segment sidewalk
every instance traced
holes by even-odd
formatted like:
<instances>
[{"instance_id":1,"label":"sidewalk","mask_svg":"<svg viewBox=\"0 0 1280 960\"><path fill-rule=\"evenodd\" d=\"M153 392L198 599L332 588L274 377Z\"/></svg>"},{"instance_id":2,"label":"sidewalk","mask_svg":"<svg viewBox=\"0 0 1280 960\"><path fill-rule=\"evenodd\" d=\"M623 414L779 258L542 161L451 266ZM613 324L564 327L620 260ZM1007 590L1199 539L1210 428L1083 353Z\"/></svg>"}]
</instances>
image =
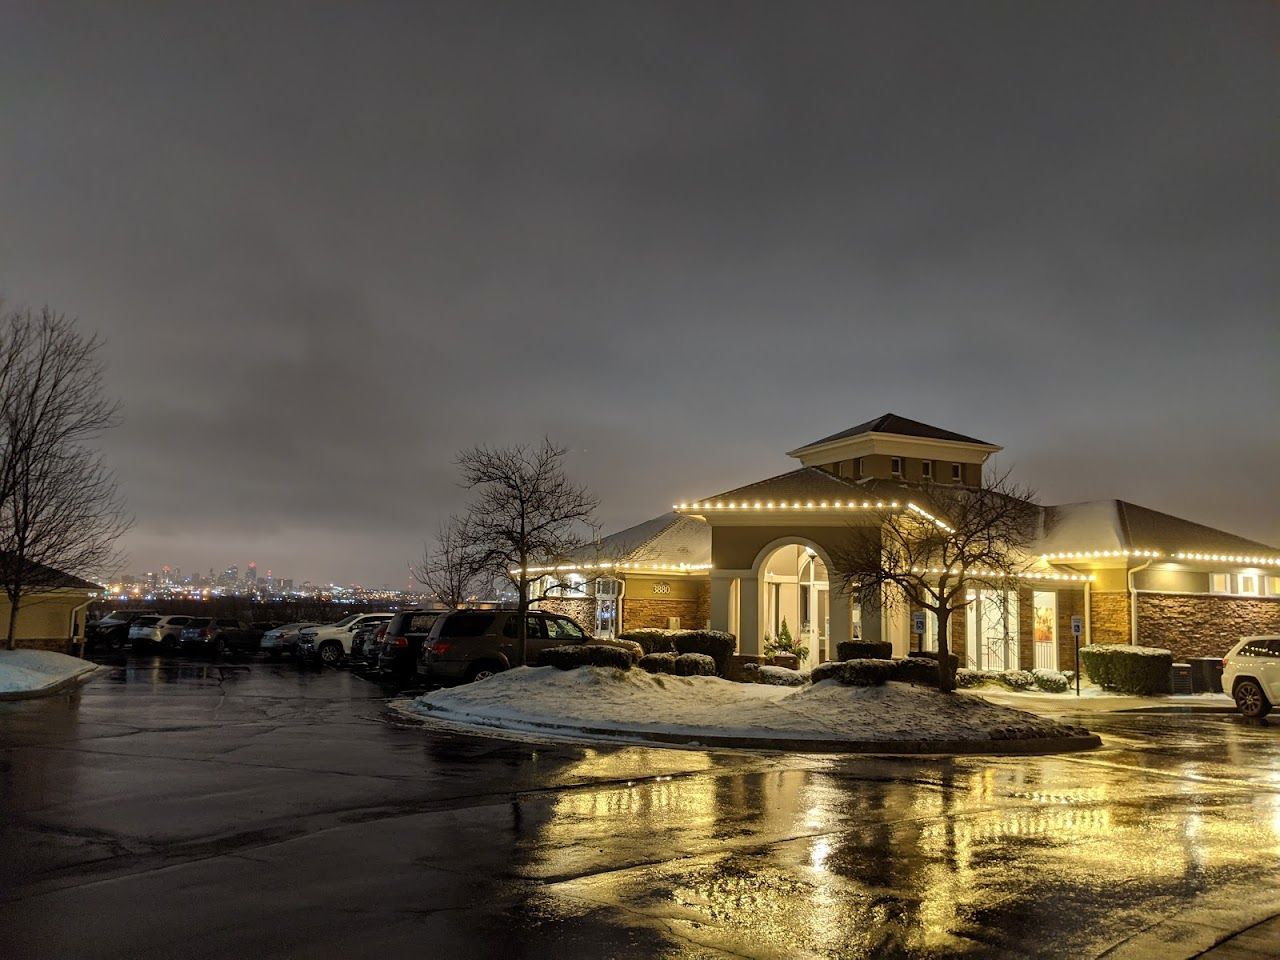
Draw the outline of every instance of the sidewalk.
<instances>
[{"instance_id":1,"label":"sidewalk","mask_svg":"<svg viewBox=\"0 0 1280 960\"><path fill-rule=\"evenodd\" d=\"M1245 929L1221 942L1196 956L1205 960L1275 960L1280 957L1280 914Z\"/></svg>"},{"instance_id":2,"label":"sidewalk","mask_svg":"<svg viewBox=\"0 0 1280 960\"><path fill-rule=\"evenodd\" d=\"M1105 713L1133 711L1234 713L1236 708L1230 696L1224 694L1204 694L1153 696L1148 697L1107 693L1095 687L1085 687L1078 698L1073 691L1059 694L1032 692L1021 693L988 685L980 687L964 689L961 693L980 696L994 703L1036 712L1084 713Z\"/></svg>"}]
</instances>

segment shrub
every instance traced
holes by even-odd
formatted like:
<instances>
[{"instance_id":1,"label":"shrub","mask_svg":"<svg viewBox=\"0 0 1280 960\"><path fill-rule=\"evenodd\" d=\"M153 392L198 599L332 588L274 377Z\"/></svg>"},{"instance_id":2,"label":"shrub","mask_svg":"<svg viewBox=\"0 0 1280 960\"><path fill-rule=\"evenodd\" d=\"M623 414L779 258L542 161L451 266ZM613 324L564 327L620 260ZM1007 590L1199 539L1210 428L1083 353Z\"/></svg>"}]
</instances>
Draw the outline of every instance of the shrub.
<instances>
[{"instance_id":1,"label":"shrub","mask_svg":"<svg viewBox=\"0 0 1280 960\"><path fill-rule=\"evenodd\" d=\"M1065 692L1070 685L1070 681L1066 675L1058 671L1042 668L1038 668L1031 671L1036 686L1041 690L1053 693Z\"/></svg>"},{"instance_id":2,"label":"shrub","mask_svg":"<svg viewBox=\"0 0 1280 960\"><path fill-rule=\"evenodd\" d=\"M1105 689L1117 692L1141 695L1166 694L1171 693L1171 671L1173 660L1171 652L1165 649L1122 645L1090 644L1079 651L1088 678Z\"/></svg>"},{"instance_id":3,"label":"shrub","mask_svg":"<svg viewBox=\"0 0 1280 960\"><path fill-rule=\"evenodd\" d=\"M649 673L675 674L675 664L678 655L673 652L658 652L643 655L640 659L638 664L641 669Z\"/></svg>"},{"instance_id":4,"label":"shrub","mask_svg":"<svg viewBox=\"0 0 1280 960\"><path fill-rule=\"evenodd\" d=\"M829 679L840 679L843 673L844 663L837 661L827 661L814 667L810 674L810 681L815 684Z\"/></svg>"},{"instance_id":5,"label":"shrub","mask_svg":"<svg viewBox=\"0 0 1280 960\"><path fill-rule=\"evenodd\" d=\"M840 661L848 661L858 659L889 659L892 655L892 644L885 642L842 641L837 646L837 656Z\"/></svg>"},{"instance_id":6,"label":"shrub","mask_svg":"<svg viewBox=\"0 0 1280 960\"><path fill-rule=\"evenodd\" d=\"M911 652L910 657L928 659L936 663L939 658L939 651L922 651ZM946 654L953 672L959 667L959 657L954 654L948 653Z\"/></svg>"},{"instance_id":7,"label":"shrub","mask_svg":"<svg viewBox=\"0 0 1280 960\"><path fill-rule=\"evenodd\" d=\"M897 670L890 680L937 688L938 686L938 664L936 660L913 655L904 659L896 661Z\"/></svg>"},{"instance_id":8,"label":"shrub","mask_svg":"<svg viewBox=\"0 0 1280 960\"><path fill-rule=\"evenodd\" d=\"M1030 673L1023 670L1009 670L996 674L996 680L1009 689L1016 691L1022 691L1027 690L1035 686L1035 677Z\"/></svg>"},{"instance_id":9,"label":"shrub","mask_svg":"<svg viewBox=\"0 0 1280 960\"><path fill-rule=\"evenodd\" d=\"M711 657L715 665L715 672L722 676L726 673L728 660L736 648L736 639L733 634L710 630L675 631L673 638L676 651L681 654L703 654Z\"/></svg>"},{"instance_id":10,"label":"shrub","mask_svg":"<svg viewBox=\"0 0 1280 960\"><path fill-rule=\"evenodd\" d=\"M861 686L881 686L894 676L898 665L890 659L860 658L844 661L839 681L844 685Z\"/></svg>"},{"instance_id":11,"label":"shrub","mask_svg":"<svg viewBox=\"0 0 1280 960\"><path fill-rule=\"evenodd\" d=\"M618 639L638 643L645 654L661 652L674 652L675 648L673 639L676 632L655 628L640 628L619 633Z\"/></svg>"},{"instance_id":12,"label":"shrub","mask_svg":"<svg viewBox=\"0 0 1280 960\"><path fill-rule=\"evenodd\" d=\"M762 665L759 670L759 681L766 684L788 686L802 686L808 682L808 676L803 672L773 665Z\"/></svg>"},{"instance_id":13,"label":"shrub","mask_svg":"<svg viewBox=\"0 0 1280 960\"><path fill-rule=\"evenodd\" d=\"M971 688L979 686L985 683L990 679L987 674L983 671L966 668L959 668L955 673L957 688Z\"/></svg>"},{"instance_id":14,"label":"shrub","mask_svg":"<svg viewBox=\"0 0 1280 960\"><path fill-rule=\"evenodd\" d=\"M549 648L542 651L538 658L538 664L544 666L552 666L562 670L568 670L584 666L613 667L624 670L629 670L632 664L632 658L628 650L601 644L576 644Z\"/></svg>"},{"instance_id":15,"label":"shrub","mask_svg":"<svg viewBox=\"0 0 1280 960\"><path fill-rule=\"evenodd\" d=\"M713 676L717 673L715 660L709 655L701 653L681 653L674 659L674 674L681 676Z\"/></svg>"}]
</instances>

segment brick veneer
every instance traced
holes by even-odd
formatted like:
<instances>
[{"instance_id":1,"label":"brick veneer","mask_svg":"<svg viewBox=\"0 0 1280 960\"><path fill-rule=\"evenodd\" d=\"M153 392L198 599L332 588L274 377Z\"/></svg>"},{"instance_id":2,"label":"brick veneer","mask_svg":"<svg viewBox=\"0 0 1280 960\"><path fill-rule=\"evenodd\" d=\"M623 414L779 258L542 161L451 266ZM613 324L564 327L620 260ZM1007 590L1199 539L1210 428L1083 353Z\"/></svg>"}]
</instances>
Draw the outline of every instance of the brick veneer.
<instances>
[{"instance_id":1,"label":"brick veneer","mask_svg":"<svg viewBox=\"0 0 1280 960\"><path fill-rule=\"evenodd\" d=\"M1090 593L1090 641L1094 643L1127 643L1131 642L1130 623L1130 595L1126 592L1101 592L1095 591Z\"/></svg>"},{"instance_id":2,"label":"brick veneer","mask_svg":"<svg viewBox=\"0 0 1280 960\"><path fill-rule=\"evenodd\" d=\"M705 618L699 618L700 602L695 599L629 598L624 597L622 615L624 631L642 628L667 628L669 617L678 617L682 629L702 628L705 624Z\"/></svg>"},{"instance_id":3,"label":"brick veneer","mask_svg":"<svg viewBox=\"0 0 1280 960\"><path fill-rule=\"evenodd\" d=\"M1139 593L1137 597L1139 644L1170 649L1176 658L1222 656L1240 637L1255 634L1280 633L1280 598L1257 599L1219 596Z\"/></svg>"},{"instance_id":4,"label":"brick veneer","mask_svg":"<svg viewBox=\"0 0 1280 960\"><path fill-rule=\"evenodd\" d=\"M1075 643L1071 630L1071 617L1084 615L1084 590L1059 590L1057 594L1058 628L1058 668L1063 671L1075 671Z\"/></svg>"}]
</instances>

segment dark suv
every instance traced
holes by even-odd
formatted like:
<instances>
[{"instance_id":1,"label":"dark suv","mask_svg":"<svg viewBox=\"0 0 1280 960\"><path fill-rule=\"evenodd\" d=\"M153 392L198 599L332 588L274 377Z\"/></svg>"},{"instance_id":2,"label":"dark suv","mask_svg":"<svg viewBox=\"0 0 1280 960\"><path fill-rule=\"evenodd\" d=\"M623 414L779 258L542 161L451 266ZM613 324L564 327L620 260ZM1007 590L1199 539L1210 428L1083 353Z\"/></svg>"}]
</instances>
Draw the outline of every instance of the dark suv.
<instances>
[{"instance_id":1,"label":"dark suv","mask_svg":"<svg viewBox=\"0 0 1280 960\"><path fill-rule=\"evenodd\" d=\"M376 659L376 666L380 672L400 677L409 676L413 674L424 643L437 619L448 611L437 609L414 609L400 612L387 624Z\"/></svg>"},{"instance_id":2,"label":"dark suv","mask_svg":"<svg viewBox=\"0 0 1280 960\"><path fill-rule=\"evenodd\" d=\"M460 610L441 615L434 623L417 660L417 673L426 681L447 685L482 679L521 664L517 612L509 610ZM608 644L631 649L632 645L623 641L595 640L574 621L562 615L531 611L527 615L527 654L524 662L536 667L539 652L551 647L592 642Z\"/></svg>"},{"instance_id":3,"label":"dark suv","mask_svg":"<svg viewBox=\"0 0 1280 960\"><path fill-rule=\"evenodd\" d=\"M242 651L259 649L263 633L246 622L231 618L206 618L194 618L180 633L181 652L204 651L216 657L233 650Z\"/></svg>"}]
</instances>

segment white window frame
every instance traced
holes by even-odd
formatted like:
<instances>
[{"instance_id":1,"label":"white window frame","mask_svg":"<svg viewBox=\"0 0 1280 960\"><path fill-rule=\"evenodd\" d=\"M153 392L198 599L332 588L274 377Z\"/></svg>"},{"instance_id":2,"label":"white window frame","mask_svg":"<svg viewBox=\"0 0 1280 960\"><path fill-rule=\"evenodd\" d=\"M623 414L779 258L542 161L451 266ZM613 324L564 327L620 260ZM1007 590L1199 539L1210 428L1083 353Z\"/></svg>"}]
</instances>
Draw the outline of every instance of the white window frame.
<instances>
[{"instance_id":1,"label":"white window frame","mask_svg":"<svg viewBox=\"0 0 1280 960\"><path fill-rule=\"evenodd\" d=\"M934 479L933 470L933 461L929 460L922 460L921 465L921 472L922 480L931 481Z\"/></svg>"},{"instance_id":2,"label":"white window frame","mask_svg":"<svg viewBox=\"0 0 1280 960\"><path fill-rule=\"evenodd\" d=\"M951 465L951 474L953 482L962 482L963 478L963 473L962 464L954 461Z\"/></svg>"},{"instance_id":3,"label":"white window frame","mask_svg":"<svg viewBox=\"0 0 1280 960\"><path fill-rule=\"evenodd\" d=\"M891 461L890 465L891 471L891 477L901 479L903 475L903 461L901 457L891 457Z\"/></svg>"}]
</instances>

